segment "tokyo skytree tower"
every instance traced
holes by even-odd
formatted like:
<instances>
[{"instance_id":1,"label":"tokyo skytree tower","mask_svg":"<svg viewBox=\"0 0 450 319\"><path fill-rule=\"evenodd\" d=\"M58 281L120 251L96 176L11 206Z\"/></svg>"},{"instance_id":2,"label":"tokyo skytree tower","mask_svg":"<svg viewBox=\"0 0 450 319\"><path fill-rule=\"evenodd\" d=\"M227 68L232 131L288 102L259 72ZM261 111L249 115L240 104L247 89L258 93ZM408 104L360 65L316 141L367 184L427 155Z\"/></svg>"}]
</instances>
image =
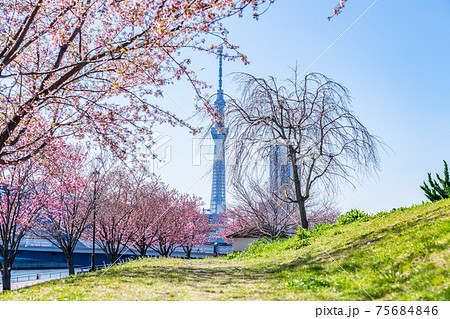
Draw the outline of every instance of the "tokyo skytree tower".
<instances>
[{"instance_id":1,"label":"tokyo skytree tower","mask_svg":"<svg viewBox=\"0 0 450 319\"><path fill-rule=\"evenodd\" d=\"M214 109L221 119L212 128L211 133L214 143L214 157L213 168L212 185L211 196L210 213L213 215L219 215L225 213L226 207L225 173L225 142L227 135L229 129L225 127L224 120L224 113L225 103L222 85L222 62L223 52L222 46L219 51L219 87L216 100L214 104Z\"/></svg>"}]
</instances>

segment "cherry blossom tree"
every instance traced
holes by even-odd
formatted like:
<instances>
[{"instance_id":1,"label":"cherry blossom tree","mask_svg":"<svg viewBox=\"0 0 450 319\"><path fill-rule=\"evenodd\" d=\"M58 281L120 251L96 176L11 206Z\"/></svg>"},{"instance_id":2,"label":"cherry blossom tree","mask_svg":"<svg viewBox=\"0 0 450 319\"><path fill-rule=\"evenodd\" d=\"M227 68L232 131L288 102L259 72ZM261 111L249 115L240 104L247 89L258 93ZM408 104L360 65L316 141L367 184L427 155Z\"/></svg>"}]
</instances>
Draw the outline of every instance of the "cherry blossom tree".
<instances>
[{"instance_id":1,"label":"cherry blossom tree","mask_svg":"<svg viewBox=\"0 0 450 319\"><path fill-rule=\"evenodd\" d=\"M181 246L183 238L183 229L184 227L182 217L182 208L178 192L175 190L170 190L166 188L159 194L160 198L160 205L159 205L153 220L153 226L155 233L155 238L154 245L150 248L154 251L165 257L169 256L174 252L176 248Z\"/></svg>"},{"instance_id":2,"label":"cherry blossom tree","mask_svg":"<svg viewBox=\"0 0 450 319\"><path fill-rule=\"evenodd\" d=\"M131 239L129 245L130 250L136 255L144 257L155 242L156 232L155 221L157 220L161 207L162 193L166 190L166 186L158 179L155 179L144 184L136 190L137 194L137 201L135 208L131 217L130 222L133 226L133 230L131 234Z\"/></svg>"},{"instance_id":3,"label":"cherry blossom tree","mask_svg":"<svg viewBox=\"0 0 450 319\"><path fill-rule=\"evenodd\" d=\"M196 246L203 245L207 243L210 238L210 234L213 226L210 222L207 215L201 213L200 206L202 205L200 197L192 196L185 194L181 194L179 200L181 220L180 220L183 224L181 245L188 259L190 259L192 250Z\"/></svg>"},{"instance_id":4,"label":"cherry blossom tree","mask_svg":"<svg viewBox=\"0 0 450 319\"><path fill-rule=\"evenodd\" d=\"M246 57L227 41L227 31L222 24L222 19L235 15L241 15L245 8L253 7L256 16L260 5L274 0L143 0L139 1L95 0L4 0L0 5L0 101L3 108L0 130L0 165L14 164L32 157L48 146L52 139L64 136L74 136L80 138L91 135L94 141L108 146L124 157L127 149L139 141L138 137L150 139L152 121L189 126L195 134L196 130L168 110L150 102L149 98L162 95L161 87L183 78L191 82L198 95L205 84L197 79L188 59L182 54L185 49L190 49L217 53L217 41L236 53L230 58L240 57L246 63Z\"/></svg>"},{"instance_id":5,"label":"cherry blossom tree","mask_svg":"<svg viewBox=\"0 0 450 319\"><path fill-rule=\"evenodd\" d=\"M67 260L69 275L75 274L74 269L73 254L77 244L89 225L92 218L91 216L97 199L93 195L92 183L89 172L86 172L85 162L83 160L85 154L79 154L79 150L66 147L65 160L53 163L51 171L45 170L45 186L41 189L46 195L47 201L39 217L39 222L34 229L36 236L47 240L62 251Z\"/></svg>"},{"instance_id":6,"label":"cherry blossom tree","mask_svg":"<svg viewBox=\"0 0 450 319\"><path fill-rule=\"evenodd\" d=\"M254 226L255 224L250 217L246 214L240 213L246 210L245 206L241 208L238 204L237 206L227 208L226 212L220 216L220 218L217 222L216 237L223 240L228 243L232 244L232 240L226 237L234 233L242 230L248 227Z\"/></svg>"},{"instance_id":7,"label":"cherry blossom tree","mask_svg":"<svg viewBox=\"0 0 450 319\"><path fill-rule=\"evenodd\" d=\"M39 188L39 180L36 175L39 167L36 162L28 161L16 166L0 166L0 253L2 260L0 264L2 275L3 291L11 290L11 270L18 251L19 247L21 241L35 223L38 215L45 202L45 198L41 193L36 190Z\"/></svg>"},{"instance_id":8,"label":"cherry blossom tree","mask_svg":"<svg viewBox=\"0 0 450 319\"><path fill-rule=\"evenodd\" d=\"M166 257L171 255L177 247L183 247L189 259L193 246L204 244L208 239L211 228L208 221L207 216L200 214L200 208L201 202L200 198L186 194L181 194L175 190L172 190L158 179L154 178L150 181L144 182L132 189L136 195L136 202L132 213L128 223L132 229L131 236L128 246L135 255L146 256L148 248Z\"/></svg>"},{"instance_id":9,"label":"cherry blossom tree","mask_svg":"<svg viewBox=\"0 0 450 319\"><path fill-rule=\"evenodd\" d=\"M133 187L132 174L123 168L115 168L110 171L107 174L102 180L99 187L99 196L98 205L96 205L96 243L105 253L112 263L115 263L126 249L131 240L133 229L132 216L134 212L136 204L136 197ZM93 236L89 232L88 237Z\"/></svg>"}]
</instances>

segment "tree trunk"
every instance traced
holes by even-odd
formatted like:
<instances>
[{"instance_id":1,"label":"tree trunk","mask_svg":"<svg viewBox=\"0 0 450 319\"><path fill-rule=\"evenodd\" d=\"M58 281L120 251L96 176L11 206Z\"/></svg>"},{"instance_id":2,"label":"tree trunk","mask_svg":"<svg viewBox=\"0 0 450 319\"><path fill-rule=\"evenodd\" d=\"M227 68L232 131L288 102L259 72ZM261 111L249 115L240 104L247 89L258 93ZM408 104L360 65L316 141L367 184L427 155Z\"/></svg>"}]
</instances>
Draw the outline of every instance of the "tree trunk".
<instances>
[{"instance_id":1,"label":"tree trunk","mask_svg":"<svg viewBox=\"0 0 450 319\"><path fill-rule=\"evenodd\" d=\"M170 257L173 253L175 251L176 247L172 246L169 246L168 252L167 256Z\"/></svg>"},{"instance_id":2,"label":"tree trunk","mask_svg":"<svg viewBox=\"0 0 450 319\"><path fill-rule=\"evenodd\" d=\"M187 259L191 259L191 255L192 247L186 247L185 251Z\"/></svg>"},{"instance_id":3,"label":"tree trunk","mask_svg":"<svg viewBox=\"0 0 450 319\"><path fill-rule=\"evenodd\" d=\"M139 253L141 257L145 257L147 253L148 247L145 245L143 245L139 247Z\"/></svg>"},{"instance_id":4,"label":"tree trunk","mask_svg":"<svg viewBox=\"0 0 450 319\"><path fill-rule=\"evenodd\" d=\"M301 220L302 228L304 229L308 229L308 223L306 215L305 201L302 197L298 202L298 206L299 206Z\"/></svg>"},{"instance_id":5,"label":"tree trunk","mask_svg":"<svg viewBox=\"0 0 450 319\"><path fill-rule=\"evenodd\" d=\"M11 270L8 264L8 262L6 262L5 264L4 262L4 267L2 270L2 282L3 292L12 290L11 289Z\"/></svg>"},{"instance_id":6,"label":"tree trunk","mask_svg":"<svg viewBox=\"0 0 450 319\"><path fill-rule=\"evenodd\" d=\"M168 252L169 252L165 245L160 243L159 245L160 247L159 251L160 255L164 257L168 257Z\"/></svg>"},{"instance_id":7,"label":"tree trunk","mask_svg":"<svg viewBox=\"0 0 450 319\"><path fill-rule=\"evenodd\" d=\"M110 253L112 254L108 255L108 257L113 265L116 264L116 263L118 259L118 255L115 253Z\"/></svg>"},{"instance_id":8,"label":"tree trunk","mask_svg":"<svg viewBox=\"0 0 450 319\"><path fill-rule=\"evenodd\" d=\"M300 177L298 171L298 167L296 163L296 159L295 152L292 146L289 146L289 155L293 172L293 180L295 188L296 200L297 203L299 208L300 213L301 223L302 229L308 229L308 223L306 214L305 201L305 197L302 196L301 192Z\"/></svg>"},{"instance_id":9,"label":"tree trunk","mask_svg":"<svg viewBox=\"0 0 450 319\"><path fill-rule=\"evenodd\" d=\"M67 262L69 273L69 275L75 275L74 267L73 256L72 254L67 254L66 256Z\"/></svg>"}]
</instances>

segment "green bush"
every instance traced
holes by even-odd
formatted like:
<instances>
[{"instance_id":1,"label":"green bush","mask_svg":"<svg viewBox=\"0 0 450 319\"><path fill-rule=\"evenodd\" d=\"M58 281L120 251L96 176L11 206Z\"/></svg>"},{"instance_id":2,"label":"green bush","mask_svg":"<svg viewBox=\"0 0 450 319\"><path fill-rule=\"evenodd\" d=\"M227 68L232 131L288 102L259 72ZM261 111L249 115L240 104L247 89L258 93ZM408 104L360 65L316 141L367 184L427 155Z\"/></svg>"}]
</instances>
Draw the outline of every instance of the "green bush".
<instances>
[{"instance_id":1,"label":"green bush","mask_svg":"<svg viewBox=\"0 0 450 319\"><path fill-rule=\"evenodd\" d=\"M312 237L312 232L310 231L299 227L296 234L296 239L299 240L307 239L311 237Z\"/></svg>"},{"instance_id":2,"label":"green bush","mask_svg":"<svg viewBox=\"0 0 450 319\"><path fill-rule=\"evenodd\" d=\"M351 223L357 221L365 221L370 219L370 215L367 214L362 211L355 209L353 209L341 216L337 219L337 221L339 225L343 225Z\"/></svg>"},{"instance_id":3,"label":"green bush","mask_svg":"<svg viewBox=\"0 0 450 319\"><path fill-rule=\"evenodd\" d=\"M396 211L394 210L392 210L388 212L387 211L383 211L379 212L374 215L375 217L382 218L386 217L390 215L394 212Z\"/></svg>"},{"instance_id":4,"label":"green bush","mask_svg":"<svg viewBox=\"0 0 450 319\"><path fill-rule=\"evenodd\" d=\"M436 173L437 180L432 179L431 174L432 173L428 173L428 179L429 185L425 182L420 188L425 192L425 196L432 202L437 201L443 199L450 198L450 176L447 163L444 159L444 178L442 178Z\"/></svg>"},{"instance_id":5,"label":"green bush","mask_svg":"<svg viewBox=\"0 0 450 319\"><path fill-rule=\"evenodd\" d=\"M303 247L307 246L311 244L311 240L309 239L313 236L312 235L311 231L298 227L297 233L296 233L295 237L292 238L285 247L286 250L295 249L299 249Z\"/></svg>"}]
</instances>

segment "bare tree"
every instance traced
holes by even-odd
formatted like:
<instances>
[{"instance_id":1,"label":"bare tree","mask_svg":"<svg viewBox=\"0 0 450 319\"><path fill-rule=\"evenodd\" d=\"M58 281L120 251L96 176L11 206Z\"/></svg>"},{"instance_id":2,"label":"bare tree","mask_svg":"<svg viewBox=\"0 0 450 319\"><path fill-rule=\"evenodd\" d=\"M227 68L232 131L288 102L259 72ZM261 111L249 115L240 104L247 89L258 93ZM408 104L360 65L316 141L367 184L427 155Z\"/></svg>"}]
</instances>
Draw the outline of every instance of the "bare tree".
<instances>
[{"instance_id":1,"label":"bare tree","mask_svg":"<svg viewBox=\"0 0 450 319\"><path fill-rule=\"evenodd\" d=\"M348 90L343 86L319 73L307 74L304 79L299 79L295 69L294 78L288 81L288 86L279 85L277 80L271 76L268 80L240 72L236 77L242 94L241 100L230 100L226 116L230 128L227 148L231 151L234 163L232 173L235 180L242 179L250 170L254 170L261 160L270 156L270 151L277 145L285 150L287 160L290 170L288 181L291 187L283 187L283 191L272 192L272 195L286 202L298 204L302 228L308 228L306 205L313 192L323 190L338 189L341 181L349 182L353 185L357 173L367 173L379 169L378 147L381 142L367 130L350 110L351 99Z\"/></svg>"},{"instance_id":2,"label":"bare tree","mask_svg":"<svg viewBox=\"0 0 450 319\"><path fill-rule=\"evenodd\" d=\"M239 219L239 223L233 225L232 230L236 231L241 229L233 229L241 226L249 227L256 227L260 233L266 236L272 240L284 236L287 230L294 229L298 226L299 220L293 205L285 202L274 196L270 196L269 186L248 176L244 179L238 179L232 180L232 188L234 196L239 204L230 208L227 212L227 222Z\"/></svg>"}]
</instances>

